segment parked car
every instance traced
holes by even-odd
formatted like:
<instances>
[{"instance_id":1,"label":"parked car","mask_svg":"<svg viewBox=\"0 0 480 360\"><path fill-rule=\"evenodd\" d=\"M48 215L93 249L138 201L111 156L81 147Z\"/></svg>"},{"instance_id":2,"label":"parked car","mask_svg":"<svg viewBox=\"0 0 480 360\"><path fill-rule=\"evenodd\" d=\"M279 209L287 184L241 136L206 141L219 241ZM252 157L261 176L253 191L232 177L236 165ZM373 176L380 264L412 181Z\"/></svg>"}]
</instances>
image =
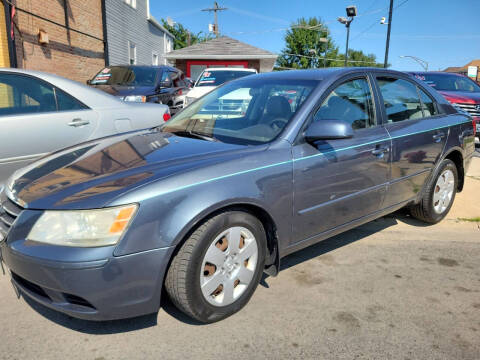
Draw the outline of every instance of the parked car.
<instances>
[{"instance_id":1,"label":"parked car","mask_svg":"<svg viewBox=\"0 0 480 360\"><path fill-rule=\"evenodd\" d=\"M450 103L468 113L475 119L476 123L477 139L480 132L480 86L474 81L464 75L444 72L411 72L416 78L426 82L433 87L445 97Z\"/></svg>"},{"instance_id":2,"label":"parked car","mask_svg":"<svg viewBox=\"0 0 480 360\"><path fill-rule=\"evenodd\" d=\"M249 301L264 271L271 275L278 274L281 257L406 206L415 217L429 223L437 223L445 217L464 181L474 150L472 121L466 114L460 113L432 88L406 74L383 69L344 68L338 69L275 72L237 79L214 90L156 129L95 140L55 153L16 173L1 196L3 212L0 218L1 253L19 292L46 306L79 318L102 320L130 317L158 311L163 288L179 309L200 322L214 322L237 312ZM209 114L205 109L220 98L247 88L251 98L246 114L227 118L215 111ZM299 97L291 102L279 93L294 93Z\"/></svg>"},{"instance_id":3,"label":"parked car","mask_svg":"<svg viewBox=\"0 0 480 360\"><path fill-rule=\"evenodd\" d=\"M51 152L86 141L128 131L153 127L169 119L170 114L167 106L154 106L142 107L137 104L127 104L109 95L76 82L52 74L14 69L0 69L0 145L0 187L14 171Z\"/></svg>"},{"instance_id":4,"label":"parked car","mask_svg":"<svg viewBox=\"0 0 480 360\"><path fill-rule=\"evenodd\" d=\"M189 87L185 80L184 73L175 68L168 66L152 66L127 65L123 66L112 66L104 68L96 75L92 79L87 81L87 84L104 91L121 99L128 102L150 103L165 104L169 106L172 114L174 114L184 106L184 96L189 91Z\"/></svg>"},{"instance_id":5,"label":"parked car","mask_svg":"<svg viewBox=\"0 0 480 360\"><path fill-rule=\"evenodd\" d=\"M193 88L187 95L185 101L185 106L187 105L226 82L239 78L257 73L256 69L238 68L231 68L208 68L202 71Z\"/></svg>"}]
</instances>

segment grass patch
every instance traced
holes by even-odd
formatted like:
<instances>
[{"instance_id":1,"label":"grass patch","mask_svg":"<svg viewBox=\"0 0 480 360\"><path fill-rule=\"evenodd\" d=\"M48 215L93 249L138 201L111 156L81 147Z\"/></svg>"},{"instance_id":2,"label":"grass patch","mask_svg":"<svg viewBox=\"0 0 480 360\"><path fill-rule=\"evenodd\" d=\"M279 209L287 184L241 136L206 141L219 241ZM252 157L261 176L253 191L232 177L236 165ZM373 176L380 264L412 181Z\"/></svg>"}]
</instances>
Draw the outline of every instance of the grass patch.
<instances>
[{"instance_id":1,"label":"grass patch","mask_svg":"<svg viewBox=\"0 0 480 360\"><path fill-rule=\"evenodd\" d=\"M480 222L480 215L479 217L467 218L458 218L456 219L460 221L471 222Z\"/></svg>"}]
</instances>

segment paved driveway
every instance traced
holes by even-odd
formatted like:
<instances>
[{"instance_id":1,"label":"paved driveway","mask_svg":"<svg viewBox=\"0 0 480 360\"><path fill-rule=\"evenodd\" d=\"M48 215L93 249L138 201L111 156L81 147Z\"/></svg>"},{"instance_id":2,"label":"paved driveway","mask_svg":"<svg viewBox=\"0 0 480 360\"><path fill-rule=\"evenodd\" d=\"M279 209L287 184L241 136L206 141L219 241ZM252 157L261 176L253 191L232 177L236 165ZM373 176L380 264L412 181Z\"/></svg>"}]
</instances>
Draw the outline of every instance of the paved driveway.
<instances>
[{"instance_id":1,"label":"paved driveway","mask_svg":"<svg viewBox=\"0 0 480 360\"><path fill-rule=\"evenodd\" d=\"M15 297L7 277L0 277L0 359L147 359L254 358L383 359L480 359L480 228L478 223L458 221L467 215L480 216L480 159L475 159L465 190L458 198L449 218L437 226L425 226L402 212L383 218L299 252L283 260L282 271L277 278L265 278L250 302L240 313L216 324L200 325L192 322L167 303L158 314L130 320L105 323L94 323L76 320Z\"/></svg>"}]
</instances>

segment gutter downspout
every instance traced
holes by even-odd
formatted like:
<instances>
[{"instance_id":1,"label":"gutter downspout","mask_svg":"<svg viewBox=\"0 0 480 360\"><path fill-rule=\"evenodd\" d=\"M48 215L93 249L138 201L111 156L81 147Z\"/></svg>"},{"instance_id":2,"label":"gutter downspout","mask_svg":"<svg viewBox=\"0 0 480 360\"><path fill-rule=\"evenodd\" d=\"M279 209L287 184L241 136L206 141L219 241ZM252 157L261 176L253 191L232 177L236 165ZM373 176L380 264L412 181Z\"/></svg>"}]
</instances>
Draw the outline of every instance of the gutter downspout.
<instances>
[{"instance_id":1,"label":"gutter downspout","mask_svg":"<svg viewBox=\"0 0 480 360\"><path fill-rule=\"evenodd\" d=\"M9 55L10 65L13 68L17 68L17 61L15 41L16 40L12 39L11 34L13 27L11 16L11 10L12 10L11 6L6 0L2 0L4 7L4 14L6 22L6 26Z\"/></svg>"},{"instance_id":2,"label":"gutter downspout","mask_svg":"<svg viewBox=\"0 0 480 360\"><path fill-rule=\"evenodd\" d=\"M109 50L108 43L107 28L106 9L105 0L101 0L102 21L103 27L103 34L104 50L104 54L105 66L109 66Z\"/></svg>"}]
</instances>

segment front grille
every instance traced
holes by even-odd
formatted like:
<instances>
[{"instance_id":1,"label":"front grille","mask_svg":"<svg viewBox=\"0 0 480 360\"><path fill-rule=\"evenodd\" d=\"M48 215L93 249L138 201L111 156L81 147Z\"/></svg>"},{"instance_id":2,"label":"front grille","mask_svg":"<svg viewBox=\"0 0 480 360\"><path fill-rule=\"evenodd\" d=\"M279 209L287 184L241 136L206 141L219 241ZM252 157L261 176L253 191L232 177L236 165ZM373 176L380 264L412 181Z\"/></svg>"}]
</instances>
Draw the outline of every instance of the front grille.
<instances>
[{"instance_id":1,"label":"front grille","mask_svg":"<svg viewBox=\"0 0 480 360\"><path fill-rule=\"evenodd\" d=\"M476 117L480 117L480 104L474 104L460 103L456 103L457 106L464 111L470 114L471 116Z\"/></svg>"},{"instance_id":2,"label":"front grille","mask_svg":"<svg viewBox=\"0 0 480 360\"><path fill-rule=\"evenodd\" d=\"M23 210L23 208L19 206L9 199L3 191L0 195L0 234L1 234L0 238L6 238L7 235L11 227L16 219L20 214Z\"/></svg>"}]
</instances>

